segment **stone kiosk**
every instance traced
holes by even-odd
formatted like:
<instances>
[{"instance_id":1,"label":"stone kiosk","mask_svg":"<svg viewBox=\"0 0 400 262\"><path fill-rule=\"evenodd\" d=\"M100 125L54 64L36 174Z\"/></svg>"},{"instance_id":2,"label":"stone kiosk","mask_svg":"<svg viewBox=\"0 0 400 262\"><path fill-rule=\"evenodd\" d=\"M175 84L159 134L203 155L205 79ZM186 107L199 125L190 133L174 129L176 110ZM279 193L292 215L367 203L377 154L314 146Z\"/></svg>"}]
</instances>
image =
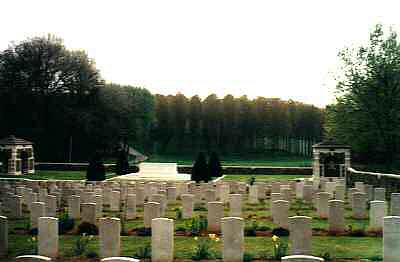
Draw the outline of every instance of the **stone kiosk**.
<instances>
[{"instance_id":1,"label":"stone kiosk","mask_svg":"<svg viewBox=\"0 0 400 262\"><path fill-rule=\"evenodd\" d=\"M345 178L347 169L350 168L351 164L350 148L349 146L340 144L333 140L327 140L329 141L324 141L313 146L313 178L318 180L322 177L332 177L339 178L337 177Z\"/></svg>"},{"instance_id":2,"label":"stone kiosk","mask_svg":"<svg viewBox=\"0 0 400 262\"><path fill-rule=\"evenodd\" d=\"M34 162L33 143L29 141L16 137L12 135L0 140L0 172L9 175L34 174Z\"/></svg>"}]
</instances>

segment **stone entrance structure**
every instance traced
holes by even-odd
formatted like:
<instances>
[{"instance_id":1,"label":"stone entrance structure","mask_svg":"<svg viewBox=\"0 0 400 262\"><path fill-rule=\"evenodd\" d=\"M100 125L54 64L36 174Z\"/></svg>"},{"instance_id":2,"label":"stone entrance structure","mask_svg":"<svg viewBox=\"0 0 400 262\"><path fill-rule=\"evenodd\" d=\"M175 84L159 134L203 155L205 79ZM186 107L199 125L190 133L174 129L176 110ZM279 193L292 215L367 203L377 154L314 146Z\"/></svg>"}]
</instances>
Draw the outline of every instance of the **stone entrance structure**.
<instances>
[{"instance_id":1,"label":"stone entrance structure","mask_svg":"<svg viewBox=\"0 0 400 262\"><path fill-rule=\"evenodd\" d=\"M33 143L29 141L16 137L12 135L0 140L0 172L5 174L12 175L33 174L35 172L34 167L34 162Z\"/></svg>"},{"instance_id":2,"label":"stone entrance structure","mask_svg":"<svg viewBox=\"0 0 400 262\"><path fill-rule=\"evenodd\" d=\"M350 146L340 144L333 140L329 140L313 145L313 178L318 180L321 177L345 177L347 168L351 166Z\"/></svg>"}]
</instances>

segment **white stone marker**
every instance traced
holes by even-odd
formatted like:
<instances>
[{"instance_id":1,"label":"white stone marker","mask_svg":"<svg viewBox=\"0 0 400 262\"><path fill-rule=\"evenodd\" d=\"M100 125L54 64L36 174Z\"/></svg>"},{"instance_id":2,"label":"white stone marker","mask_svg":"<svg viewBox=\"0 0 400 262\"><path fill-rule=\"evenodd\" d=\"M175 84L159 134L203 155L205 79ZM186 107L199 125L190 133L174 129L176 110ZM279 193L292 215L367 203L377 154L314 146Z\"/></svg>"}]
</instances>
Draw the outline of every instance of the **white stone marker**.
<instances>
[{"instance_id":1,"label":"white stone marker","mask_svg":"<svg viewBox=\"0 0 400 262\"><path fill-rule=\"evenodd\" d=\"M17 256L15 260L19 262L37 262L52 261L52 259L48 257L36 255L24 255L22 256Z\"/></svg>"},{"instance_id":2,"label":"white stone marker","mask_svg":"<svg viewBox=\"0 0 400 262\"><path fill-rule=\"evenodd\" d=\"M20 218L23 216L22 213L22 196L15 195L10 199L11 203L11 209L10 218Z\"/></svg>"},{"instance_id":3,"label":"white stone marker","mask_svg":"<svg viewBox=\"0 0 400 262\"><path fill-rule=\"evenodd\" d=\"M388 216L384 217L383 224L383 262L398 262L400 257L400 216Z\"/></svg>"},{"instance_id":4,"label":"white stone marker","mask_svg":"<svg viewBox=\"0 0 400 262\"><path fill-rule=\"evenodd\" d=\"M379 231L382 230L383 226L383 219L386 215L386 205L385 201L380 201L376 200L370 202L370 223L369 225L370 229Z\"/></svg>"},{"instance_id":5,"label":"white stone marker","mask_svg":"<svg viewBox=\"0 0 400 262\"><path fill-rule=\"evenodd\" d=\"M137 259L126 257L111 257L107 258L101 259L101 262L141 262Z\"/></svg>"},{"instance_id":6,"label":"white stone marker","mask_svg":"<svg viewBox=\"0 0 400 262\"><path fill-rule=\"evenodd\" d=\"M295 189L296 194L296 198L298 199L302 199L303 197L303 192L304 182L296 182L296 191Z\"/></svg>"},{"instance_id":7,"label":"white stone marker","mask_svg":"<svg viewBox=\"0 0 400 262\"><path fill-rule=\"evenodd\" d=\"M6 257L6 256L8 252L8 222L7 217L3 216L0 216L0 258Z\"/></svg>"},{"instance_id":8,"label":"white stone marker","mask_svg":"<svg viewBox=\"0 0 400 262\"><path fill-rule=\"evenodd\" d=\"M274 210L275 210L274 206L274 202L278 200L283 200L282 195L279 193L271 193L270 206L271 217L274 218Z\"/></svg>"},{"instance_id":9,"label":"white stone marker","mask_svg":"<svg viewBox=\"0 0 400 262\"><path fill-rule=\"evenodd\" d=\"M145 197L144 188L137 186L136 191L136 205L139 206L143 206L144 204Z\"/></svg>"},{"instance_id":10,"label":"white stone marker","mask_svg":"<svg viewBox=\"0 0 400 262\"><path fill-rule=\"evenodd\" d=\"M289 240L291 245L291 249L290 253L293 255L304 255L311 254L311 243L312 235L311 222L311 218L306 216L294 216L289 218L289 232L290 230Z\"/></svg>"},{"instance_id":11,"label":"white stone marker","mask_svg":"<svg viewBox=\"0 0 400 262\"><path fill-rule=\"evenodd\" d=\"M336 232L341 232L345 230L344 208L344 201L338 200L332 200L328 201L328 217L329 231Z\"/></svg>"},{"instance_id":12,"label":"white stone marker","mask_svg":"<svg viewBox=\"0 0 400 262\"><path fill-rule=\"evenodd\" d=\"M274 215L273 220L278 226L283 228L288 229L289 206L290 205L288 201L282 200L278 200L273 202L274 204L274 209L273 213Z\"/></svg>"},{"instance_id":13,"label":"white stone marker","mask_svg":"<svg viewBox=\"0 0 400 262\"><path fill-rule=\"evenodd\" d=\"M103 213L103 196L100 194L96 194L94 198L96 205L96 218L101 218Z\"/></svg>"},{"instance_id":14,"label":"white stone marker","mask_svg":"<svg viewBox=\"0 0 400 262\"><path fill-rule=\"evenodd\" d=\"M128 194L126 200L126 207L125 216L127 220L136 219L136 194Z\"/></svg>"},{"instance_id":15,"label":"white stone marker","mask_svg":"<svg viewBox=\"0 0 400 262\"><path fill-rule=\"evenodd\" d=\"M219 198L221 202L226 203L229 201L230 188L229 184L222 184L220 187Z\"/></svg>"},{"instance_id":16,"label":"white stone marker","mask_svg":"<svg viewBox=\"0 0 400 262\"><path fill-rule=\"evenodd\" d=\"M45 204L42 202L35 202L33 203L32 204L32 209L30 213L30 218L31 228L37 228L38 226L38 221L39 217L45 217Z\"/></svg>"},{"instance_id":17,"label":"white stone marker","mask_svg":"<svg viewBox=\"0 0 400 262\"><path fill-rule=\"evenodd\" d=\"M345 201L345 197L346 187L343 185L336 185L335 190L335 199L338 200Z\"/></svg>"},{"instance_id":18,"label":"white stone marker","mask_svg":"<svg viewBox=\"0 0 400 262\"><path fill-rule=\"evenodd\" d=\"M375 188L374 191L374 200L382 201L386 201L386 189L384 188Z\"/></svg>"},{"instance_id":19,"label":"white stone marker","mask_svg":"<svg viewBox=\"0 0 400 262\"><path fill-rule=\"evenodd\" d=\"M221 219L222 234L223 244L223 261L230 262L239 262L243 261L244 247L244 222L243 218L235 217L226 217Z\"/></svg>"},{"instance_id":20,"label":"white stone marker","mask_svg":"<svg viewBox=\"0 0 400 262\"><path fill-rule=\"evenodd\" d=\"M216 190L210 189L209 189L205 191L205 198L206 202L211 202L216 201Z\"/></svg>"},{"instance_id":21,"label":"white stone marker","mask_svg":"<svg viewBox=\"0 0 400 262\"><path fill-rule=\"evenodd\" d=\"M118 191L112 191L111 193L110 206L110 210L113 211L120 211L120 205L121 193Z\"/></svg>"},{"instance_id":22,"label":"white stone marker","mask_svg":"<svg viewBox=\"0 0 400 262\"><path fill-rule=\"evenodd\" d=\"M400 193L392 193L391 196L391 215L394 216L400 216Z\"/></svg>"},{"instance_id":23,"label":"white stone marker","mask_svg":"<svg viewBox=\"0 0 400 262\"><path fill-rule=\"evenodd\" d=\"M151 223L152 219L157 218L159 218L161 213L161 204L157 202L148 202L144 204L144 216L143 221L144 219L144 227L147 228L151 228Z\"/></svg>"},{"instance_id":24,"label":"white stone marker","mask_svg":"<svg viewBox=\"0 0 400 262\"><path fill-rule=\"evenodd\" d=\"M232 217L241 217L242 215L242 195L240 194L230 194L229 197L229 215Z\"/></svg>"},{"instance_id":25,"label":"white stone marker","mask_svg":"<svg viewBox=\"0 0 400 262\"><path fill-rule=\"evenodd\" d=\"M312 203L313 197L313 186L311 185L304 185L303 190L303 200L308 203Z\"/></svg>"},{"instance_id":26,"label":"white stone marker","mask_svg":"<svg viewBox=\"0 0 400 262\"><path fill-rule=\"evenodd\" d=\"M331 194L326 192L320 192L316 194L316 201L317 215L321 218L325 219L328 218L328 201L330 200L331 196Z\"/></svg>"},{"instance_id":27,"label":"white stone marker","mask_svg":"<svg viewBox=\"0 0 400 262\"><path fill-rule=\"evenodd\" d=\"M221 229L221 220L224 216L224 209L223 202L216 201L214 202L208 202L207 205L208 212L207 213L208 226L208 230L214 232L219 232Z\"/></svg>"},{"instance_id":28,"label":"white stone marker","mask_svg":"<svg viewBox=\"0 0 400 262\"><path fill-rule=\"evenodd\" d=\"M58 229L58 218L50 217L40 217L38 220L39 227L38 228L38 254L44 256L52 258L58 257L59 240Z\"/></svg>"},{"instance_id":29,"label":"white stone marker","mask_svg":"<svg viewBox=\"0 0 400 262\"><path fill-rule=\"evenodd\" d=\"M194 201L194 195L192 194L183 194L181 195L182 205L182 218L186 219L187 218L191 218L193 217Z\"/></svg>"},{"instance_id":30,"label":"white stone marker","mask_svg":"<svg viewBox=\"0 0 400 262\"><path fill-rule=\"evenodd\" d=\"M258 202L258 185L251 185L249 188L249 203L252 204L258 204L259 200Z\"/></svg>"},{"instance_id":31,"label":"white stone marker","mask_svg":"<svg viewBox=\"0 0 400 262\"><path fill-rule=\"evenodd\" d=\"M360 191L358 192L365 193L365 187L363 182L355 182L355 188L356 188Z\"/></svg>"},{"instance_id":32,"label":"white stone marker","mask_svg":"<svg viewBox=\"0 0 400 262\"><path fill-rule=\"evenodd\" d=\"M156 218L151 221L152 231L151 242L152 250L151 254L152 258L152 262L172 262L174 258L174 224L173 219L163 218Z\"/></svg>"},{"instance_id":33,"label":"white stone marker","mask_svg":"<svg viewBox=\"0 0 400 262\"><path fill-rule=\"evenodd\" d=\"M46 207L46 216L49 217L56 217L57 211L57 197L53 195L49 195L47 196Z\"/></svg>"},{"instance_id":34,"label":"white stone marker","mask_svg":"<svg viewBox=\"0 0 400 262\"><path fill-rule=\"evenodd\" d=\"M167 197L168 203L175 203L177 198L177 188L175 187L167 187Z\"/></svg>"},{"instance_id":35,"label":"white stone marker","mask_svg":"<svg viewBox=\"0 0 400 262\"><path fill-rule=\"evenodd\" d=\"M160 216L163 217L167 208L167 199L165 195L161 194L152 194L150 197L150 202L155 202L160 203Z\"/></svg>"},{"instance_id":36,"label":"white stone marker","mask_svg":"<svg viewBox=\"0 0 400 262\"><path fill-rule=\"evenodd\" d=\"M96 204L94 203L83 203L82 205L81 203L82 212L81 217L82 217L81 221L83 222L87 222L91 224L96 225Z\"/></svg>"},{"instance_id":37,"label":"white stone marker","mask_svg":"<svg viewBox=\"0 0 400 262\"><path fill-rule=\"evenodd\" d=\"M68 202L69 207L68 209L69 217L75 219L80 219L81 216L80 211L80 197L76 195L73 195L69 197Z\"/></svg>"},{"instance_id":38,"label":"white stone marker","mask_svg":"<svg viewBox=\"0 0 400 262\"><path fill-rule=\"evenodd\" d=\"M100 218L99 231L100 253L100 257L104 258L107 257L120 256L120 236L121 226L120 219L116 218Z\"/></svg>"},{"instance_id":39,"label":"white stone marker","mask_svg":"<svg viewBox=\"0 0 400 262\"><path fill-rule=\"evenodd\" d=\"M357 192L355 193L353 193L352 198L353 200L352 213L353 218L358 219L365 219L367 216L367 196L365 193Z\"/></svg>"},{"instance_id":40,"label":"white stone marker","mask_svg":"<svg viewBox=\"0 0 400 262\"><path fill-rule=\"evenodd\" d=\"M323 262L325 261L323 258L311 256L303 255L295 255L291 256L288 256L282 257L281 261L284 262Z\"/></svg>"}]
</instances>

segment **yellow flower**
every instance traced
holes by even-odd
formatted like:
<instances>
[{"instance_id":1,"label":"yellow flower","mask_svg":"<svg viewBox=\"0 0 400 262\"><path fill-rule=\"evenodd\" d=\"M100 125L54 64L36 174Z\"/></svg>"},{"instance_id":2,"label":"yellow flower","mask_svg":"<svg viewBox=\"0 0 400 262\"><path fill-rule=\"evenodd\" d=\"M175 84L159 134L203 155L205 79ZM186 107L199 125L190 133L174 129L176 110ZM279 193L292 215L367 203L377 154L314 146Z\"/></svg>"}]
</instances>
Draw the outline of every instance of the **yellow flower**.
<instances>
[{"instance_id":1,"label":"yellow flower","mask_svg":"<svg viewBox=\"0 0 400 262\"><path fill-rule=\"evenodd\" d=\"M209 238L213 240L216 238L216 234L209 234Z\"/></svg>"},{"instance_id":2,"label":"yellow flower","mask_svg":"<svg viewBox=\"0 0 400 262\"><path fill-rule=\"evenodd\" d=\"M216 242L219 242L220 240L219 236L218 238L217 236L215 239Z\"/></svg>"},{"instance_id":3,"label":"yellow flower","mask_svg":"<svg viewBox=\"0 0 400 262\"><path fill-rule=\"evenodd\" d=\"M198 239L198 237L194 237L194 240L197 241Z\"/></svg>"},{"instance_id":4,"label":"yellow flower","mask_svg":"<svg viewBox=\"0 0 400 262\"><path fill-rule=\"evenodd\" d=\"M279 237L275 235L273 235L272 238L273 242L275 242L279 240Z\"/></svg>"},{"instance_id":5,"label":"yellow flower","mask_svg":"<svg viewBox=\"0 0 400 262\"><path fill-rule=\"evenodd\" d=\"M36 241L36 237L32 237L32 239L31 237L32 241Z\"/></svg>"}]
</instances>

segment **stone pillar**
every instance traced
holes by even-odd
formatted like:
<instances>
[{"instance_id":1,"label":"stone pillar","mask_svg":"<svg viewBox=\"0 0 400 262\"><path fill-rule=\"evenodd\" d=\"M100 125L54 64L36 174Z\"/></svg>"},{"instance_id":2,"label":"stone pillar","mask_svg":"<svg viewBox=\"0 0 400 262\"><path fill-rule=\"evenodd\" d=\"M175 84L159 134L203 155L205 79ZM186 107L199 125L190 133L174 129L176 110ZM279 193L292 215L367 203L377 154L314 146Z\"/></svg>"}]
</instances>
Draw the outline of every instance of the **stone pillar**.
<instances>
[{"instance_id":1,"label":"stone pillar","mask_svg":"<svg viewBox=\"0 0 400 262\"><path fill-rule=\"evenodd\" d=\"M142 187L137 186L136 191L136 205L139 206L143 206L144 204L145 195L144 190Z\"/></svg>"},{"instance_id":2,"label":"stone pillar","mask_svg":"<svg viewBox=\"0 0 400 262\"><path fill-rule=\"evenodd\" d=\"M249 203L252 204L257 204L259 203L258 198L258 185L251 185L249 188Z\"/></svg>"},{"instance_id":3,"label":"stone pillar","mask_svg":"<svg viewBox=\"0 0 400 262\"><path fill-rule=\"evenodd\" d=\"M167 197L168 203L175 203L177 198L177 188L175 187L167 187Z\"/></svg>"},{"instance_id":4,"label":"stone pillar","mask_svg":"<svg viewBox=\"0 0 400 262\"><path fill-rule=\"evenodd\" d=\"M232 217L241 217L242 215L242 195L240 194L230 194L229 197L229 215Z\"/></svg>"},{"instance_id":5,"label":"stone pillar","mask_svg":"<svg viewBox=\"0 0 400 262\"><path fill-rule=\"evenodd\" d=\"M22 196L15 195L10 199L12 204L11 205L11 209L10 218L22 218Z\"/></svg>"},{"instance_id":6,"label":"stone pillar","mask_svg":"<svg viewBox=\"0 0 400 262\"><path fill-rule=\"evenodd\" d=\"M400 257L400 216L388 216L384 217L383 224L383 262L398 262Z\"/></svg>"},{"instance_id":7,"label":"stone pillar","mask_svg":"<svg viewBox=\"0 0 400 262\"><path fill-rule=\"evenodd\" d=\"M344 201L338 200L332 200L328 201L328 217L329 231L334 232L341 232L345 230L344 208Z\"/></svg>"},{"instance_id":8,"label":"stone pillar","mask_svg":"<svg viewBox=\"0 0 400 262\"><path fill-rule=\"evenodd\" d=\"M311 185L304 185L303 190L303 200L308 203L312 203L313 197L313 186Z\"/></svg>"},{"instance_id":9,"label":"stone pillar","mask_svg":"<svg viewBox=\"0 0 400 262\"><path fill-rule=\"evenodd\" d=\"M356 182L353 184L355 184L355 188L356 188L360 191L358 192L365 193L365 189L364 184L363 182Z\"/></svg>"},{"instance_id":10,"label":"stone pillar","mask_svg":"<svg viewBox=\"0 0 400 262\"><path fill-rule=\"evenodd\" d=\"M220 191L219 198L221 202L226 203L229 201L230 188L229 184L222 184L220 187Z\"/></svg>"},{"instance_id":11,"label":"stone pillar","mask_svg":"<svg viewBox=\"0 0 400 262\"><path fill-rule=\"evenodd\" d=\"M152 219L157 218L159 218L161 213L161 204L157 202L148 202L144 204L144 227L147 228L151 228L151 223Z\"/></svg>"},{"instance_id":12,"label":"stone pillar","mask_svg":"<svg viewBox=\"0 0 400 262\"><path fill-rule=\"evenodd\" d=\"M298 199L302 199L303 197L303 192L304 182L296 182L296 198Z\"/></svg>"},{"instance_id":13,"label":"stone pillar","mask_svg":"<svg viewBox=\"0 0 400 262\"><path fill-rule=\"evenodd\" d=\"M312 235L311 222L311 218L306 216L294 216L289 218L289 229L290 233L289 238L291 249L290 253L293 255L304 255L311 254L311 246Z\"/></svg>"},{"instance_id":14,"label":"stone pillar","mask_svg":"<svg viewBox=\"0 0 400 262\"><path fill-rule=\"evenodd\" d=\"M223 261L230 262L243 262L244 246L244 221L242 218L234 217L226 217L221 219L222 234L223 244Z\"/></svg>"},{"instance_id":15,"label":"stone pillar","mask_svg":"<svg viewBox=\"0 0 400 262\"><path fill-rule=\"evenodd\" d=\"M274 202L278 200L283 200L282 195L279 193L271 193L270 206L271 217L274 218L274 210L275 210L274 206Z\"/></svg>"},{"instance_id":16,"label":"stone pillar","mask_svg":"<svg viewBox=\"0 0 400 262\"><path fill-rule=\"evenodd\" d=\"M45 204L42 202L35 202L33 203L32 204L32 209L30 213L30 218L31 228L37 228L38 226L38 219L41 217L45 217Z\"/></svg>"},{"instance_id":17,"label":"stone pillar","mask_svg":"<svg viewBox=\"0 0 400 262\"><path fill-rule=\"evenodd\" d=\"M80 219L81 216L80 211L80 197L76 195L73 195L69 197L68 205L69 205L68 209L69 217L75 219Z\"/></svg>"},{"instance_id":18,"label":"stone pillar","mask_svg":"<svg viewBox=\"0 0 400 262\"><path fill-rule=\"evenodd\" d=\"M274 182L272 182L271 187L271 193L280 193L280 182L276 181Z\"/></svg>"},{"instance_id":19,"label":"stone pillar","mask_svg":"<svg viewBox=\"0 0 400 262\"><path fill-rule=\"evenodd\" d=\"M206 202L211 202L216 201L216 191L212 189L209 189L205 191L205 198Z\"/></svg>"},{"instance_id":20,"label":"stone pillar","mask_svg":"<svg viewBox=\"0 0 400 262\"><path fill-rule=\"evenodd\" d=\"M103 213L103 196L100 194L96 194L94 198L96 205L96 218L101 218Z\"/></svg>"},{"instance_id":21,"label":"stone pillar","mask_svg":"<svg viewBox=\"0 0 400 262\"><path fill-rule=\"evenodd\" d=\"M49 195L47 196L46 207L46 216L51 217L56 217L57 215L57 197L53 195Z\"/></svg>"},{"instance_id":22,"label":"stone pillar","mask_svg":"<svg viewBox=\"0 0 400 262\"><path fill-rule=\"evenodd\" d=\"M118 191L112 191L111 193L110 206L110 210L113 211L120 211L120 197L121 193Z\"/></svg>"},{"instance_id":23,"label":"stone pillar","mask_svg":"<svg viewBox=\"0 0 400 262\"><path fill-rule=\"evenodd\" d=\"M278 200L273 202L274 204L274 209L273 213L274 215L273 220L278 226L283 228L288 229L289 206L289 202L284 200Z\"/></svg>"},{"instance_id":24,"label":"stone pillar","mask_svg":"<svg viewBox=\"0 0 400 262\"><path fill-rule=\"evenodd\" d=\"M374 200L382 201L386 201L386 189L384 188L375 188L374 191Z\"/></svg>"},{"instance_id":25,"label":"stone pillar","mask_svg":"<svg viewBox=\"0 0 400 262\"><path fill-rule=\"evenodd\" d=\"M364 184L364 188L365 192L367 195L368 202L374 200L374 188L373 186L368 184Z\"/></svg>"},{"instance_id":26,"label":"stone pillar","mask_svg":"<svg viewBox=\"0 0 400 262\"><path fill-rule=\"evenodd\" d=\"M172 262L174 259L174 224L173 219L163 218L156 218L151 221L152 229L151 243L152 249L151 255L152 257L152 262Z\"/></svg>"},{"instance_id":27,"label":"stone pillar","mask_svg":"<svg viewBox=\"0 0 400 262\"><path fill-rule=\"evenodd\" d=\"M208 230L214 232L219 232L221 229L221 220L224 216L224 207L223 202L220 202L216 201L214 202L208 202L207 205L208 212L207 214L208 226Z\"/></svg>"},{"instance_id":28,"label":"stone pillar","mask_svg":"<svg viewBox=\"0 0 400 262\"><path fill-rule=\"evenodd\" d=\"M58 233L58 218L50 217L40 217L38 220L39 227L38 228L38 254L44 256L52 258L58 257L59 234Z\"/></svg>"},{"instance_id":29,"label":"stone pillar","mask_svg":"<svg viewBox=\"0 0 400 262\"><path fill-rule=\"evenodd\" d=\"M0 216L0 258L3 258L7 256L8 252L8 222L7 217L3 216Z\"/></svg>"},{"instance_id":30,"label":"stone pillar","mask_svg":"<svg viewBox=\"0 0 400 262\"><path fill-rule=\"evenodd\" d=\"M100 257L104 258L107 257L120 256L120 236L121 226L120 219L116 218L101 218L99 227Z\"/></svg>"},{"instance_id":31,"label":"stone pillar","mask_svg":"<svg viewBox=\"0 0 400 262\"><path fill-rule=\"evenodd\" d=\"M136 219L136 198L137 198L136 194L129 194L127 195L126 206L126 211L125 215L127 220Z\"/></svg>"},{"instance_id":32,"label":"stone pillar","mask_svg":"<svg viewBox=\"0 0 400 262\"><path fill-rule=\"evenodd\" d=\"M330 181L326 182L326 192L327 192L332 195L334 195L336 187L336 182L328 182Z\"/></svg>"},{"instance_id":33,"label":"stone pillar","mask_svg":"<svg viewBox=\"0 0 400 262\"><path fill-rule=\"evenodd\" d=\"M343 185L336 185L335 190L335 199L338 200L345 201L345 197L346 187Z\"/></svg>"},{"instance_id":34,"label":"stone pillar","mask_svg":"<svg viewBox=\"0 0 400 262\"><path fill-rule=\"evenodd\" d=\"M46 202L48 193L47 188L40 188L39 191L39 202L44 202L44 203Z\"/></svg>"},{"instance_id":35,"label":"stone pillar","mask_svg":"<svg viewBox=\"0 0 400 262\"><path fill-rule=\"evenodd\" d=\"M96 204L94 203L83 203L82 205L81 203L82 212L81 216L82 216L81 222L87 222L91 224L96 225Z\"/></svg>"},{"instance_id":36,"label":"stone pillar","mask_svg":"<svg viewBox=\"0 0 400 262\"><path fill-rule=\"evenodd\" d=\"M325 219L328 218L328 201L330 200L331 196L332 195L326 192L321 192L316 194L317 198L316 199L317 215L321 218Z\"/></svg>"},{"instance_id":37,"label":"stone pillar","mask_svg":"<svg viewBox=\"0 0 400 262\"><path fill-rule=\"evenodd\" d=\"M353 193L352 200L353 198L352 214L353 218L358 219L365 219L367 216L367 202L366 195L365 193L355 192L357 193Z\"/></svg>"},{"instance_id":38,"label":"stone pillar","mask_svg":"<svg viewBox=\"0 0 400 262\"><path fill-rule=\"evenodd\" d=\"M391 196L391 215L394 216L400 216L400 193L392 193Z\"/></svg>"},{"instance_id":39,"label":"stone pillar","mask_svg":"<svg viewBox=\"0 0 400 262\"><path fill-rule=\"evenodd\" d=\"M303 255L291 255L293 256L288 256L282 257L281 261L284 262L323 262L325 261L323 258L311 256Z\"/></svg>"},{"instance_id":40,"label":"stone pillar","mask_svg":"<svg viewBox=\"0 0 400 262\"><path fill-rule=\"evenodd\" d=\"M281 190L280 190L283 200L285 200L289 202L291 202L292 198L292 189L288 187L282 187L281 185Z\"/></svg>"},{"instance_id":41,"label":"stone pillar","mask_svg":"<svg viewBox=\"0 0 400 262\"><path fill-rule=\"evenodd\" d=\"M160 203L160 216L163 217L165 213L167 206L167 200L165 195L161 194L152 194L150 197L150 201Z\"/></svg>"},{"instance_id":42,"label":"stone pillar","mask_svg":"<svg viewBox=\"0 0 400 262\"><path fill-rule=\"evenodd\" d=\"M258 194L257 198L260 200L265 200L266 198L266 183L264 182L254 182L256 183L258 187L257 192L258 190Z\"/></svg>"},{"instance_id":43,"label":"stone pillar","mask_svg":"<svg viewBox=\"0 0 400 262\"><path fill-rule=\"evenodd\" d=\"M190 194L183 194L181 195L182 205L182 218L187 219L187 218L191 218L193 217L194 201L194 195Z\"/></svg>"},{"instance_id":44,"label":"stone pillar","mask_svg":"<svg viewBox=\"0 0 400 262\"><path fill-rule=\"evenodd\" d=\"M372 230L380 231L383 227L383 219L386 215L386 205L385 201L380 201L376 200L370 202L370 225L369 225Z\"/></svg>"}]
</instances>

